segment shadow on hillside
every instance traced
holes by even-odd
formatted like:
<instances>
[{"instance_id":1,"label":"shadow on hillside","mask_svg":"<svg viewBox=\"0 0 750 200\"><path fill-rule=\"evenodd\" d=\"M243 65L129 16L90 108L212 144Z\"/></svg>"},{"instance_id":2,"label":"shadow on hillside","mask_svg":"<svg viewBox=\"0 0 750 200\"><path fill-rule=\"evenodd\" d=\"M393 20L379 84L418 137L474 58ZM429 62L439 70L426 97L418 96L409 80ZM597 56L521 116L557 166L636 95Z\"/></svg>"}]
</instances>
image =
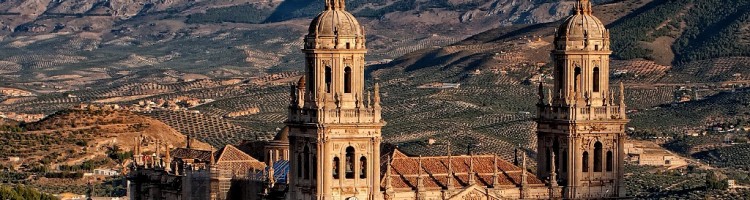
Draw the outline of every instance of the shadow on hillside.
<instances>
[{"instance_id":1,"label":"shadow on hillside","mask_svg":"<svg viewBox=\"0 0 750 200\"><path fill-rule=\"evenodd\" d=\"M642 14L656 7L665 3L669 3L669 1L652 1L641 7L622 17L616 20L611 23L606 25L606 28L610 29L620 24L625 22L634 17Z\"/></svg>"},{"instance_id":2,"label":"shadow on hillside","mask_svg":"<svg viewBox=\"0 0 750 200\"><path fill-rule=\"evenodd\" d=\"M265 23L269 23L278 22L290 19L301 17L305 17L318 11L322 10L323 6L315 4L323 4L313 0L287 0L282 2L264 22ZM320 9L314 10L312 9L320 7Z\"/></svg>"}]
</instances>

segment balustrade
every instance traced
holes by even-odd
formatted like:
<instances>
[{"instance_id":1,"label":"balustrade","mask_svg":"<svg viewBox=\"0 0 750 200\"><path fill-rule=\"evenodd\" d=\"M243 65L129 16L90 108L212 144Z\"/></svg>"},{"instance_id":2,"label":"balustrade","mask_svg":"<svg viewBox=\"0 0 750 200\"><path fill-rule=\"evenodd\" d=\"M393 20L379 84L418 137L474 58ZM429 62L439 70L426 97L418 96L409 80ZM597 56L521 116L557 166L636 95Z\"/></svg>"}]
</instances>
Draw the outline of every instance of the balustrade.
<instances>
[{"instance_id":1,"label":"balustrade","mask_svg":"<svg viewBox=\"0 0 750 200\"><path fill-rule=\"evenodd\" d=\"M539 108L539 118L544 119L578 120L597 120L620 119L626 119L625 113L622 113L619 105L591 106L578 107L556 106L544 105Z\"/></svg>"},{"instance_id":2,"label":"balustrade","mask_svg":"<svg viewBox=\"0 0 750 200\"><path fill-rule=\"evenodd\" d=\"M289 115L289 122L304 123L380 123L381 110L373 108L365 108L343 109L339 108L320 110L324 112L320 115L316 114L319 110L313 109L305 109L291 108Z\"/></svg>"}]
</instances>

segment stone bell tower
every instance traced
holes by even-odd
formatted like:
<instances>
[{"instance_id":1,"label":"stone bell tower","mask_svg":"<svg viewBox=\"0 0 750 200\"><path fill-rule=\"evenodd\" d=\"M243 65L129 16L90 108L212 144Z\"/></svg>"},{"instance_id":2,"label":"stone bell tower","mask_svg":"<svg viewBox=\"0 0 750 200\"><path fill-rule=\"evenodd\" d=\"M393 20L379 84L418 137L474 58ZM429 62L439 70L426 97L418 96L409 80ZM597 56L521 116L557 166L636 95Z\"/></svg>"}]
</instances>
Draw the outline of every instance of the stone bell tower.
<instances>
[{"instance_id":1,"label":"stone bell tower","mask_svg":"<svg viewBox=\"0 0 750 200\"><path fill-rule=\"evenodd\" d=\"M556 169L557 181L563 188L563 198L600 198L623 197L625 193L623 178L625 125L628 121L625 110L623 87L620 83L618 100L610 90L609 78L610 34L601 21L592 14L592 8L590 0L577 0L576 10L574 14L566 19L556 32L554 46L551 56L554 61L554 87L546 92L541 82L539 88L538 117L537 175L542 178L550 179L551 169ZM556 167L550 166L553 159Z\"/></svg>"},{"instance_id":2,"label":"stone bell tower","mask_svg":"<svg viewBox=\"0 0 750 200\"><path fill-rule=\"evenodd\" d=\"M305 74L291 90L292 100L290 104L287 124L289 128L290 152L291 168L288 198L292 200L357 199L382 199L380 188L380 157L381 127L386 124L381 118L380 98L377 83L373 94L364 91L365 48L365 32L353 15L345 11L345 0L325 0L325 9L310 23L309 32L304 39L305 67Z\"/></svg>"}]
</instances>

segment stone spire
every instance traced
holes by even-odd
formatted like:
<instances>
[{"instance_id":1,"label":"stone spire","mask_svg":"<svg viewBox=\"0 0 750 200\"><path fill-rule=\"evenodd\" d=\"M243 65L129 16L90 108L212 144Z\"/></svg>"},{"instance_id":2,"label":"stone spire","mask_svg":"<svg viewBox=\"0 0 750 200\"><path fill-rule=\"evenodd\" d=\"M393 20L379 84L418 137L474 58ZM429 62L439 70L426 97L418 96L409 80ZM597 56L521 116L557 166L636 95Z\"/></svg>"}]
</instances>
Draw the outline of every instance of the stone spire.
<instances>
[{"instance_id":1,"label":"stone spire","mask_svg":"<svg viewBox=\"0 0 750 200\"><path fill-rule=\"evenodd\" d=\"M326 0L326 10L340 10L344 11L346 8L345 4L345 0Z\"/></svg>"},{"instance_id":2,"label":"stone spire","mask_svg":"<svg viewBox=\"0 0 750 200\"><path fill-rule=\"evenodd\" d=\"M495 156L494 154L493 159L493 181L492 186L493 188L498 186L499 184L498 166L497 159L498 159L496 154Z\"/></svg>"},{"instance_id":3,"label":"stone spire","mask_svg":"<svg viewBox=\"0 0 750 200\"><path fill-rule=\"evenodd\" d=\"M541 104L543 105L545 100L544 91L543 80L540 76L539 81L538 92L539 100L539 104Z\"/></svg>"},{"instance_id":4,"label":"stone spire","mask_svg":"<svg viewBox=\"0 0 750 200\"><path fill-rule=\"evenodd\" d=\"M161 144L161 140L157 139L156 142L155 152L156 156L155 157L156 163L159 167L163 166L162 163L160 152L161 148L160 150ZM156 160L157 159L159 160Z\"/></svg>"},{"instance_id":5,"label":"stone spire","mask_svg":"<svg viewBox=\"0 0 750 200\"><path fill-rule=\"evenodd\" d=\"M164 166L165 171L170 172L171 170L171 157L170 153L171 149L169 147L167 143L164 144L165 150L165 168Z\"/></svg>"},{"instance_id":6,"label":"stone spire","mask_svg":"<svg viewBox=\"0 0 750 200\"><path fill-rule=\"evenodd\" d=\"M134 138L134 143L132 151L133 151L133 163L137 166L139 163L138 158L139 152L138 142L137 138Z\"/></svg>"},{"instance_id":7,"label":"stone spire","mask_svg":"<svg viewBox=\"0 0 750 200\"><path fill-rule=\"evenodd\" d=\"M387 166L385 174L385 188L386 192L392 192L393 190L391 172L392 168L391 163L392 165L392 159L390 155L388 155Z\"/></svg>"},{"instance_id":8,"label":"stone spire","mask_svg":"<svg viewBox=\"0 0 750 200\"><path fill-rule=\"evenodd\" d=\"M552 90L550 89L548 89L547 98L547 103L548 105L552 105L553 100L552 95Z\"/></svg>"},{"instance_id":9,"label":"stone spire","mask_svg":"<svg viewBox=\"0 0 750 200\"><path fill-rule=\"evenodd\" d=\"M215 161L215 152L213 147L211 147L210 155L210 159L209 163L212 165L214 165Z\"/></svg>"},{"instance_id":10,"label":"stone spire","mask_svg":"<svg viewBox=\"0 0 750 200\"><path fill-rule=\"evenodd\" d=\"M555 187L558 185L557 182L556 166L555 165L556 161L555 160L555 155L554 151L551 155L550 166L550 176L549 178L550 186Z\"/></svg>"},{"instance_id":11,"label":"stone spire","mask_svg":"<svg viewBox=\"0 0 750 200\"><path fill-rule=\"evenodd\" d=\"M524 199L528 197L528 181L527 174L526 169L527 171L526 164L526 156L524 152L522 160L522 169L521 174L522 172L521 179L521 199Z\"/></svg>"},{"instance_id":12,"label":"stone spire","mask_svg":"<svg viewBox=\"0 0 750 200\"><path fill-rule=\"evenodd\" d=\"M269 165L267 178L269 186L272 187L275 185L276 179L275 181L275 176L274 161L272 160L270 160Z\"/></svg>"},{"instance_id":13,"label":"stone spire","mask_svg":"<svg viewBox=\"0 0 750 200\"><path fill-rule=\"evenodd\" d=\"M372 105L371 93L369 90L367 93L366 99L367 103L366 101L366 105L368 108L373 106Z\"/></svg>"},{"instance_id":14,"label":"stone spire","mask_svg":"<svg viewBox=\"0 0 750 200\"><path fill-rule=\"evenodd\" d=\"M373 97L374 102L374 104L373 102L375 108L380 108L380 88L379 83L375 83L374 88L374 99Z\"/></svg>"},{"instance_id":15,"label":"stone spire","mask_svg":"<svg viewBox=\"0 0 750 200\"><path fill-rule=\"evenodd\" d=\"M417 190L419 191L423 191L424 189L424 178L422 173L423 169L422 160L422 156L420 155L418 159L418 169L417 186Z\"/></svg>"},{"instance_id":16,"label":"stone spire","mask_svg":"<svg viewBox=\"0 0 750 200\"><path fill-rule=\"evenodd\" d=\"M452 166L452 158L451 145L449 141L447 149L448 151L448 176L447 189L452 190L454 189L454 185L453 181L454 177L454 174Z\"/></svg>"},{"instance_id":17,"label":"stone spire","mask_svg":"<svg viewBox=\"0 0 750 200\"><path fill-rule=\"evenodd\" d=\"M469 157L469 170L468 174L469 178L468 183L469 185L473 185L476 184L474 168L473 155L474 154L470 154Z\"/></svg>"},{"instance_id":18,"label":"stone spire","mask_svg":"<svg viewBox=\"0 0 750 200\"><path fill-rule=\"evenodd\" d=\"M527 176L526 169L527 171L526 162L526 157L525 152L522 156L522 164L521 169L522 167L521 183L522 187L524 187L525 188L527 184Z\"/></svg>"},{"instance_id":19,"label":"stone spire","mask_svg":"<svg viewBox=\"0 0 750 200\"><path fill-rule=\"evenodd\" d=\"M592 13L592 5L590 1L591 0L578 0L578 2L576 6L576 9L577 13L588 15L591 15Z\"/></svg>"}]
</instances>

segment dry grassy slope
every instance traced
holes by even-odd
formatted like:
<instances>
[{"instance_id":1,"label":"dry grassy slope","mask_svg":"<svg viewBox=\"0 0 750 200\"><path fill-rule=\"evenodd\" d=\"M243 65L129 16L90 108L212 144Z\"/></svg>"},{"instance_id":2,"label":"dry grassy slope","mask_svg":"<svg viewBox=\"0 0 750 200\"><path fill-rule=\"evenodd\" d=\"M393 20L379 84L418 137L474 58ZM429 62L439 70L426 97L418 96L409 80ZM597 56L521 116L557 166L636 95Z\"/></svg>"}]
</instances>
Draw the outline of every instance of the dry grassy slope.
<instances>
[{"instance_id":1,"label":"dry grassy slope","mask_svg":"<svg viewBox=\"0 0 750 200\"><path fill-rule=\"evenodd\" d=\"M125 111L99 111L77 110L65 110L49 116L41 121L24 125L27 131L22 133L5 133L9 134L18 134L18 137L5 137L8 147L16 150L12 151L3 148L7 156L19 156L29 163L35 163L45 157L51 158L54 164L77 164L83 161L99 156L105 156L107 148L116 145L127 151L132 150L135 144L134 139L141 136L146 138L141 148L142 152L154 152L156 147L155 140L161 140L173 148L186 146L186 136L182 134L165 124L157 120ZM194 140L191 145L196 148L205 149L211 148L208 144ZM29 141L28 138L42 138L35 141ZM86 141L85 145L78 143L80 141ZM159 149L164 150L163 145Z\"/></svg>"}]
</instances>

